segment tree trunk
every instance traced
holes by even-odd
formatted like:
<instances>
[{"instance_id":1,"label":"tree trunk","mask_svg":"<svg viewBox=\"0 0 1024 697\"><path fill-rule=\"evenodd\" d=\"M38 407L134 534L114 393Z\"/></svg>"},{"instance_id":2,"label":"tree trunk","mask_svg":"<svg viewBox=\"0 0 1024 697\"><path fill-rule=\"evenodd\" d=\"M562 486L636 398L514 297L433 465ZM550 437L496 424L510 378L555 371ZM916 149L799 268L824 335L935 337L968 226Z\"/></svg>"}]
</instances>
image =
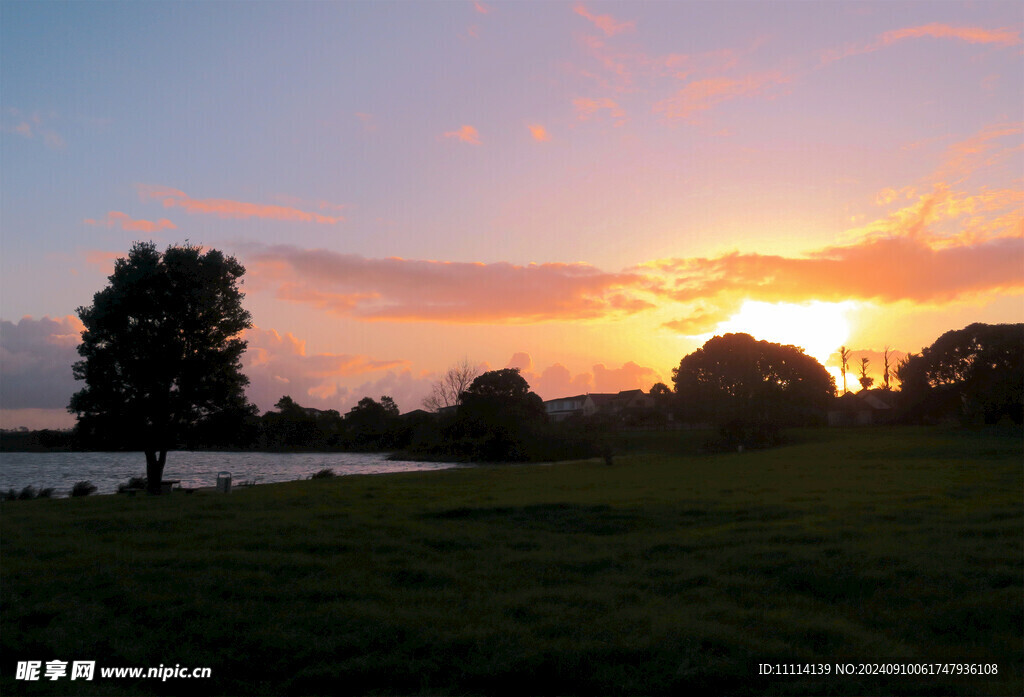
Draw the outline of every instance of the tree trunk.
<instances>
[{"instance_id":1,"label":"tree trunk","mask_svg":"<svg viewBox=\"0 0 1024 697\"><path fill-rule=\"evenodd\" d=\"M147 493L157 495L161 494L161 487L162 477L166 460L166 450L160 450L159 452L152 450L145 450L146 462L147 488Z\"/></svg>"}]
</instances>

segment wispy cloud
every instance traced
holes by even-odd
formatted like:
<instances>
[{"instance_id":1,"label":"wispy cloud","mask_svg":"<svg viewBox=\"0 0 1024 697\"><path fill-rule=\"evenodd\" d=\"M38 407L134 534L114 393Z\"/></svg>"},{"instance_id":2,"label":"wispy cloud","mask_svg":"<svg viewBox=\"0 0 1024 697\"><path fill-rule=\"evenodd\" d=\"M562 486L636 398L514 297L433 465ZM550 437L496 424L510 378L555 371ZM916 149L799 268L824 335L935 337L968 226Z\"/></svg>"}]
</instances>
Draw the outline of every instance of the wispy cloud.
<instances>
[{"instance_id":1,"label":"wispy cloud","mask_svg":"<svg viewBox=\"0 0 1024 697\"><path fill-rule=\"evenodd\" d=\"M953 39L973 44L990 44L1000 46L1012 46L1022 44L1020 30L1007 28L989 29L978 27L960 26L938 23L930 24L888 31L877 37L873 42L861 45L851 44L841 48L827 51L822 57L822 61L826 63L852 56L873 52L905 40L925 38Z\"/></svg>"},{"instance_id":2,"label":"wispy cloud","mask_svg":"<svg viewBox=\"0 0 1024 697\"><path fill-rule=\"evenodd\" d=\"M165 217L155 221L140 219L133 219L128 215L119 211L110 211L104 219L85 219L84 223L88 225L108 227L119 226L123 231L150 233L155 233L165 229L177 229L176 225Z\"/></svg>"},{"instance_id":3,"label":"wispy cloud","mask_svg":"<svg viewBox=\"0 0 1024 697\"><path fill-rule=\"evenodd\" d=\"M167 187L146 185L138 185L139 196L144 200L160 200L165 208L180 208L191 214L211 215L224 219L249 219L254 218L298 222L310 222L324 224L332 224L344 221L343 217L322 215L287 206L250 203L226 199L194 199L183 191Z\"/></svg>"},{"instance_id":4,"label":"wispy cloud","mask_svg":"<svg viewBox=\"0 0 1024 697\"><path fill-rule=\"evenodd\" d=\"M361 123L365 131L370 132L375 132L379 129L375 118L373 114L366 112L356 112L355 115Z\"/></svg>"},{"instance_id":5,"label":"wispy cloud","mask_svg":"<svg viewBox=\"0 0 1024 697\"><path fill-rule=\"evenodd\" d=\"M607 14L603 15L594 15L581 3L574 6L573 11L578 15L590 21L606 35L610 36L635 29L635 21L619 21L612 16Z\"/></svg>"},{"instance_id":6,"label":"wispy cloud","mask_svg":"<svg viewBox=\"0 0 1024 697\"><path fill-rule=\"evenodd\" d=\"M321 250L308 250L290 246L252 247L244 259L257 288L273 288L279 298L312 306L334 314L367 320L420 321L451 323L523 323L610 318L633 314L654 307L643 295L649 293L648 279L637 273L608 273L589 265L553 263L519 266L503 262L487 264L400 259L373 259Z\"/></svg>"},{"instance_id":7,"label":"wispy cloud","mask_svg":"<svg viewBox=\"0 0 1024 697\"><path fill-rule=\"evenodd\" d=\"M741 98L765 94L770 88L789 82L791 78L780 72L772 72L747 75L739 78L725 77L715 77L690 82L673 96L655 104L653 108L656 113L660 113L668 120L692 120L695 114L708 110L724 102Z\"/></svg>"},{"instance_id":8,"label":"wispy cloud","mask_svg":"<svg viewBox=\"0 0 1024 697\"><path fill-rule=\"evenodd\" d=\"M485 3L478 0L474 0L473 4L475 12L482 14L488 14L492 12L494 8L490 6Z\"/></svg>"},{"instance_id":9,"label":"wispy cloud","mask_svg":"<svg viewBox=\"0 0 1024 697\"><path fill-rule=\"evenodd\" d=\"M446 132L443 135L444 138L456 139L462 142L474 145L481 145L479 134L476 128L470 125L463 125L458 130Z\"/></svg>"},{"instance_id":10,"label":"wispy cloud","mask_svg":"<svg viewBox=\"0 0 1024 697\"><path fill-rule=\"evenodd\" d=\"M550 141L550 136L545 127L539 124L530 124L528 127L534 139L540 142Z\"/></svg>"},{"instance_id":11,"label":"wispy cloud","mask_svg":"<svg viewBox=\"0 0 1024 697\"><path fill-rule=\"evenodd\" d=\"M615 122L616 127L624 124L626 120L626 113L618 103L611 99L607 98L592 99L592 98L581 97L573 99L573 105L576 111L578 119L584 121L590 120L598 116L606 110L608 114Z\"/></svg>"},{"instance_id":12,"label":"wispy cloud","mask_svg":"<svg viewBox=\"0 0 1024 697\"><path fill-rule=\"evenodd\" d=\"M12 133L26 139L33 140L38 139L42 141L46 147L52 150L60 150L64 148L66 143L63 137L50 125L58 117L51 113L45 115L39 112L27 113L13 107L7 107L0 123L0 131Z\"/></svg>"}]
</instances>

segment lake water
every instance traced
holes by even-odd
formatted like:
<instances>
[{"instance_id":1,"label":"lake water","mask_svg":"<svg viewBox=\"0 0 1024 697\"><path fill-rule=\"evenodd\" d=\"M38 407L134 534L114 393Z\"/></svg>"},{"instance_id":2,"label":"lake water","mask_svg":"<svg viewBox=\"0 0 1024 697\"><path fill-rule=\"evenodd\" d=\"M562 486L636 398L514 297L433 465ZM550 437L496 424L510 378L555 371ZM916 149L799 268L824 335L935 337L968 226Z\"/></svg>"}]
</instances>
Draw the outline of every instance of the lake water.
<instances>
[{"instance_id":1,"label":"lake water","mask_svg":"<svg viewBox=\"0 0 1024 697\"><path fill-rule=\"evenodd\" d=\"M375 453L273 453L251 452L198 452L177 451L168 453L163 479L180 479L183 487L215 487L218 472L225 471L231 473L233 486L245 480L254 480L259 484L304 479L325 468L330 468L338 475L375 474L446 469L461 466L454 464L387 460L387 454ZM118 486L132 477L145 475L145 457L142 453L106 452L40 453L0 452L0 492L13 488L18 491L29 485L39 489L53 487L55 496L67 496L76 482L87 480L97 486L99 494L114 493Z\"/></svg>"}]
</instances>

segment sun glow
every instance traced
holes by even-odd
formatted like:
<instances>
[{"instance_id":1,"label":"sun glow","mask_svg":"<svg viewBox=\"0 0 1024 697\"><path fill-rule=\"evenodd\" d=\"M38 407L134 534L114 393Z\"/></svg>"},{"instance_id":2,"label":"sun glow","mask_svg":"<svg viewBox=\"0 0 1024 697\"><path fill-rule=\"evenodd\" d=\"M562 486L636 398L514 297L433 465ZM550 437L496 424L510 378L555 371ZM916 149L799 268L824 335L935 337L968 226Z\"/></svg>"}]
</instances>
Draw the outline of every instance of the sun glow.
<instances>
[{"instance_id":1,"label":"sun glow","mask_svg":"<svg viewBox=\"0 0 1024 697\"><path fill-rule=\"evenodd\" d=\"M832 303L815 301L802 304L778 303L774 304L756 301L745 301L738 312L730 318L718 324L714 334L746 332L758 339L777 343L795 345L823 364L849 339L850 327L846 314L857 305L851 301Z\"/></svg>"}]
</instances>

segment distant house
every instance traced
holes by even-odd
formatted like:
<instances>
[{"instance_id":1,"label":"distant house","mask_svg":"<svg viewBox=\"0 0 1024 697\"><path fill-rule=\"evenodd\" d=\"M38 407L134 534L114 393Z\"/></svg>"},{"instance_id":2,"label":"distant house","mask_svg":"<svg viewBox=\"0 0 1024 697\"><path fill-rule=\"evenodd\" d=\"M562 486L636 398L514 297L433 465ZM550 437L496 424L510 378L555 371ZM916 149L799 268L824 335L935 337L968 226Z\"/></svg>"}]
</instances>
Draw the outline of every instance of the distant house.
<instances>
[{"instance_id":1,"label":"distant house","mask_svg":"<svg viewBox=\"0 0 1024 697\"><path fill-rule=\"evenodd\" d=\"M544 401L545 410L552 421L561 421L572 416L592 416L596 415L621 416L625 413L646 410L654 410L654 398L638 389L609 393L593 393Z\"/></svg>"},{"instance_id":2,"label":"distant house","mask_svg":"<svg viewBox=\"0 0 1024 697\"><path fill-rule=\"evenodd\" d=\"M874 425L892 422L895 416L896 397L895 393L889 390L875 389L877 390L865 390L855 393L847 393L835 399L828 412L828 425L834 427Z\"/></svg>"},{"instance_id":3,"label":"distant house","mask_svg":"<svg viewBox=\"0 0 1024 697\"><path fill-rule=\"evenodd\" d=\"M572 416L578 416L583 414L584 406L588 400L588 395L576 395L578 396L566 397L545 401L544 404L545 410L550 420L555 421L561 421Z\"/></svg>"}]
</instances>

